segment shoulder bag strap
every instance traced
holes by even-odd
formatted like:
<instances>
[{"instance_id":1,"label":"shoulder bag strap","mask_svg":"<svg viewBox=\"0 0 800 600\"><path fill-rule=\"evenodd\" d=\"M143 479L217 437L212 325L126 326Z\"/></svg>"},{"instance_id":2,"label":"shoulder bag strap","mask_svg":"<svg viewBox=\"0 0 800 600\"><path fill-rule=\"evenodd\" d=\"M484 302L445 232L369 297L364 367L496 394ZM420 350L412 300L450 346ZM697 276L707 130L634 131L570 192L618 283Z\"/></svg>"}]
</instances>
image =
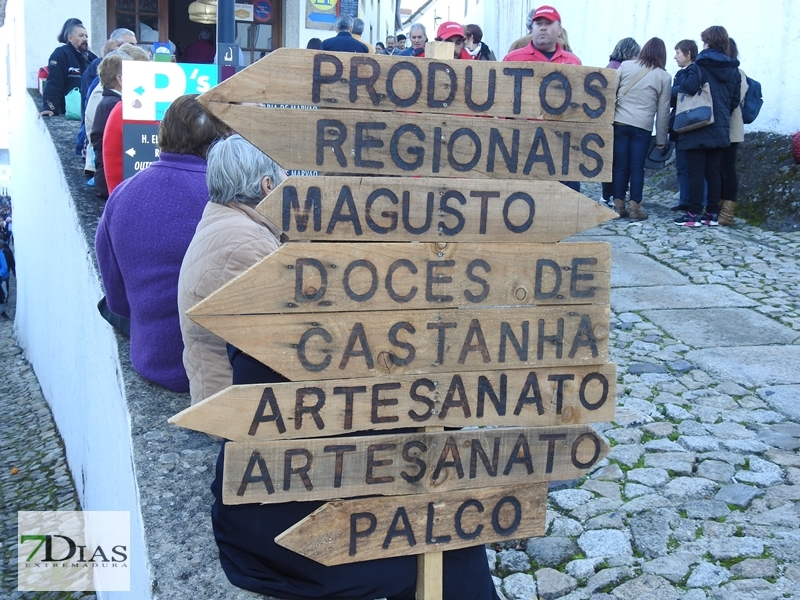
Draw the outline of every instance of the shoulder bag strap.
<instances>
[{"instance_id":1,"label":"shoulder bag strap","mask_svg":"<svg viewBox=\"0 0 800 600\"><path fill-rule=\"evenodd\" d=\"M634 77L618 94L617 98L620 98L626 94L645 76L653 69L642 67L638 73Z\"/></svg>"}]
</instances>

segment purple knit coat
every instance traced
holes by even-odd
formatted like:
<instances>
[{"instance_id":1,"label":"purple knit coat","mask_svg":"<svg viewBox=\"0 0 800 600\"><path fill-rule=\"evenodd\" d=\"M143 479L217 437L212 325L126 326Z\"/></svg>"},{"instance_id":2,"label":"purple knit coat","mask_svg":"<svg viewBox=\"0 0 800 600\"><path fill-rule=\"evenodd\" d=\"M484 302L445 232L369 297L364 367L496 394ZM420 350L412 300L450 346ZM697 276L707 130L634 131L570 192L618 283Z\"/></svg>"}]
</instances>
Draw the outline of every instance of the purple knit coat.
<instances>
[{"instance_id":1,"label":"purple knit coat","mask_svg":"<svg viewBox=\"0 0 800 600\"><path fill-rule=\"evenodd\" d=\"M177 292L181 263L209 198L206 182L206 163L204 159L191 155L161 153L159 161L119 185L108 199L97 230L95 248L108 305L113 312L129 318L131 323L130 350L132 366L141 376L172 391L185 393L190 388L182 360L183 346L179 322Z\"/></svg>"}]
</instances>

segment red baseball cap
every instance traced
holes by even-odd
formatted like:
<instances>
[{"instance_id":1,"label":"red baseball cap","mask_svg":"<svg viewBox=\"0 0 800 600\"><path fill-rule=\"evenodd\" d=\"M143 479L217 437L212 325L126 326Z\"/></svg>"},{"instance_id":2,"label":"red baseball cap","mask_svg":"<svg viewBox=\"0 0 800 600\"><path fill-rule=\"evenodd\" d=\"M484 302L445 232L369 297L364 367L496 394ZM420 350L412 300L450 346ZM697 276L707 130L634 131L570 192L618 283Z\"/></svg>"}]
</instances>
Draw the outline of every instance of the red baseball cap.
<instances>
[{"instance_id":1,"label":"red baseball cap","mask_svg":"<svg viewBox=\"0 0 800 600\"><path fill-rule=\"evenodd\" d=\"M532 21L542 18L547 19L551 21L561 21L560 15L556 9L551 6L544 5L536 9L533 16Z\"/></svg>"},{"instance_id":2,"label":"red baseball cap","mask_svg":"<svg viewBox=\"0 0 800 600\"><path fill-rule=\"evenodd\" d=\"M455 36L459 36L466 39L466 36L463 27L457 22L448 21L441 24L438 29L436 37L446 41L447 40Z\"/></svg>"}]
</instances>

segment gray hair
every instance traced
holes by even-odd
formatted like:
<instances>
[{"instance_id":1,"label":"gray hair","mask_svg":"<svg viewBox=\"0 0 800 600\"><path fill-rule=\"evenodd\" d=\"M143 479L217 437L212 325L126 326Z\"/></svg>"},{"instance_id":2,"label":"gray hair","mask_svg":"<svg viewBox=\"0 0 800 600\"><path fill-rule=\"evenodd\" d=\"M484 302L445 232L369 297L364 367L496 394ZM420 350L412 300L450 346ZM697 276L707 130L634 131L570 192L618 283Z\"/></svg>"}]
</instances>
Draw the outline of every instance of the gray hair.
<instances>
[{"instance_id":1,"label":"gray hair","mask_svg":"<svg viewBox=\"0 0 800 600\"><path fill-rule=\"evenodd\" d=\"M354 22L353 17L349 15L344 14L336 18L335 23L334 23L336 31L349 31L353 28Z\"/></svg>"},{"instance_id":2,"label":"gray hair","mask_svg":"<svg viewBox=\"0 0 800 600\"><path fill-rule=\"evenodd\" d=\"M397 41L395 36L391 35L390 35L386 37L386 42L387 44L389 40L395 41L395 42Z\"/></svg>"},{"instance_id":3,"label":"gray hair","mask_svg":"<svg viewBox=\"0 0 800 600\"><path fill-rule=\"evenodd\" d=\"M79 28L81 29L85 29L86 31L86 27L80 22L79 22L72 24L68 29L67 34L67 38L70 36L74 35Z\"/></svg>"},{"instance_id":4,"label":"gray hair","mask_svg":"<svg viewBox=\"0 0 800 600\"><path fill-rule=\"evenodd\" d=\"M234 134L213 144L208 151L206 179L211 201L220 204L231 202L250 204L257 204L263 199L262 180L267 176L271 179L273 186L277 186L284 178L281 168L270 158L238 134Z\"/></svg>"},{"instance_id":5,"label":"gray hair","mask_svg":"<svg viewBox=\"0 0 800 600\"><path fill-rule=\"evenodd\" d=\"M423 35L427 36L427 34L426 29L424 25L420 23L415 23L411 25L409 30L409 34L415 30L421 30L423 34Z\"/></svg>"},{"instance_id":6,"label":"gray hair","mask_svg":"<svg viewBox=\"0 0 800 600\"><path fill-rule=\"evenodd\" d=\"M537 9L533 8L534 9L531 9L526 19L526 26L529 33L532 29L533 23L533 17Z\"/></svg>"},{"instance_id":7,"label":"gray hair","mask_svg":"<svg viewBox=\"0 0 800 600\"><path fill-rule=\"evenodd\" d=\"M363 20L359 18L356 18L353 20L352 33L356 35L360 35L364 32L365 24Z\"/></svg>"},{"instance_id":8,"label":"gray hair","mask_svg":"<svg viewBox=\"0 0 800 600\"><path fill-rule=\"evenodd\" d=\"M117 28L110 34L109 39L114 40L120 40L126 36L131 36L136 38L135 33L129 29L125 28Z\"/></svg>"}]
</instances>

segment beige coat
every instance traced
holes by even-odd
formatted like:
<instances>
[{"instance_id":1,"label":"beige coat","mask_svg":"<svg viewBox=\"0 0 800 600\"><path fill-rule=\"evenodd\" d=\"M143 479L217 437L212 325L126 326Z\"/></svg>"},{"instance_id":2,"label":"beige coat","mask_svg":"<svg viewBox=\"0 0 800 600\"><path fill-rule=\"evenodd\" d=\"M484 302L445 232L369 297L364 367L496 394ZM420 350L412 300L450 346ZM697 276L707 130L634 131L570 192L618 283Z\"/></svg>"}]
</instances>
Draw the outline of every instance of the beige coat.
<instances>
[{"instance_id":1,"label":"beige coat","mask_svg":"<svg viewBox=\"0 0 800 600\"><path fill-rule=\"evenodd\" d=\"M740 143L744 141L744 125L742 115L741 105L749 86L748 86L745 73L740 67L741 80L740 99L739 104L731 115L730 138L732 143Z\"/></svg>"},{"instance_id":2,"label":"beige coat","mask_svg":"<svg viewBox=\"0 0 800 600\"><path fill-rule=\"evenodd\" d=\"M622 62L618 70L617 93L618 99L615 111L614 123L634 126L648 131L652 131L655 116L656 143L661 145L666 144L668 132L672 78L664 69L653 69L645 75L620 98L619 91L625 91L626 87L643 68L636 60Z\"/></svg>"},{"instance_id":3,"label":"beige coat","mask_svg":"<svg viewBox=\"0 0 800 600\"><path fill-rule=\"evenodd\" d=\"M227 354L225 341L191 321L185 314L189 308L278 248L280 244L281 231L249 206L238 204L224 205L208 202L182 263L178 286L178 299L181 330L184 344L183 361L190 384L191 403L194 404L232 385L232 370Z\"/></svg>"}]
</instances>

